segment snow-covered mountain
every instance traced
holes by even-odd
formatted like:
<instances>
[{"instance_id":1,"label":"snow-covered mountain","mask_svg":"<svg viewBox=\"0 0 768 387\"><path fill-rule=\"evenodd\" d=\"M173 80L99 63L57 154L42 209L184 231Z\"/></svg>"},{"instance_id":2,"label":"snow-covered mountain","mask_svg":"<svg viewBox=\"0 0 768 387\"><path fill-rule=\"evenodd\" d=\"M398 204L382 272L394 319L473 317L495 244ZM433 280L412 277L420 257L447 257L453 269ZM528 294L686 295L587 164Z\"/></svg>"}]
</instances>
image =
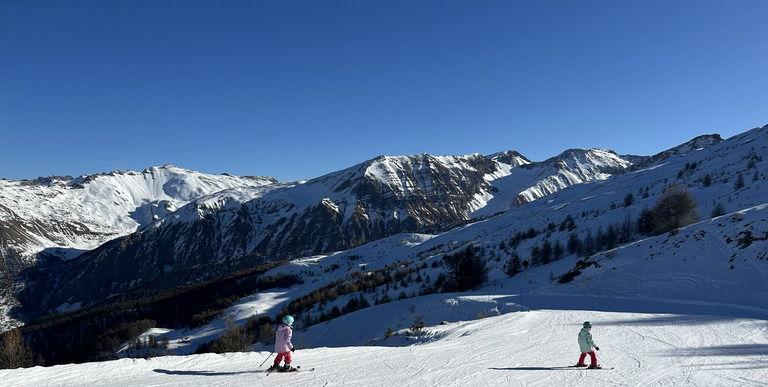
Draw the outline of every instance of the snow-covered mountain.
<instances>
[{"instance_id":1,"label":"snow-covered mountain","mask_svg":"<svg viewBox=\"0 0 768 387\"><path fill-rule=\"evenodd\" d=\"M372 307L303 329L300 336L303 347L389 346L385 333L389 327L402 336L414 322L422 321L436 329L443 320L472 328L464 321L532 309L578 310L568 315L577 322L563 321L560 312L544 315L542 319L557 318L564 327L580 322L578 315L599 316L608 324L627 325L620 313L644 314L633 317L639 326L653 329L654 321L686 322L715 319L742 323L742 319L768 320L768 197L765 193L768 163L762 156L768 151L768 126L754 129L705 148L693 148L640 169L558 191L541 200L514 207L494 217L435 234L402 233L344 251L307 257L270 271L266 275L297 274L308 280L302 285L256 293L244 299L226 313L241 325L254 314L275 316L292 301L312 294L313 290L360 272L370 275L394 265L399 271L413 269L423 281L413 280L393 287L383 286L367 297ZM532 250L546 242L566 244L573 234L580 240L628 220L635 222L644 209L655 205L665 186L675 182L687 185L697 202L702 221L670 234L645 236L588 257L566 252L548 264L528 267L510 279L505 270L515 252L529 262ZM471 244L481 249L490 269L489 282L480 290L463 294L419 294L446 270L439 264L444 256ZM174 354L188 354L223 332L225 324L223 318L193 330L169 330L162 333L172 340ZM732 349L757 348L753 362L767 354L765 338L754 332L740 338L733 337ZM300 311L296 316L299 321L314 318L335 307L341 309L356 293ZM688 342L683 330L674 333L690 344L669 344L670 351L684 351L698 345L701 349L715 344L706 340ZM687 362L669 367L665 355L644 364L663 367L668 373L690 369ZM627 347L626 367L646 347ZM516 235L531 229L545 230L530 238L515 239ZM724 215L710 218L718 203L724 206ZM537 365L520 359L512 364L529 368ZM450 345L441 341L449 337L437 335L434 346ZM536 330L540 319L519 329ZM633 378L652 377L636 368ZM573 227L562 227L569 216L574 219ZM174 343L181 335L189 338L189 343ZM466 335L481 334L481 329L467 329ZM263 353L266 357L269 346L257 346ZM614 312L618 315L603 315L592 311ZM395 300L404 296L403 301L375 302L384 299ZM481 363L480 357L472 357L472 364ZM633 197L632 203L624 202L630 193ZM719 379L725 374L714 372Z\"/></svg>"},{"instance_id":2,"label":"snow-covered mountain","mask_svg":"<svg viewBox=\"0 0 768 387\"><path fill-rule=\"evenodd\" d=\"M142 334L170 338L169 352L175 355L156 358L125 358L108 362L0 371L0 379L14 386L69 385L127 386L132 385L176 385L199 386L240 384L281 385L307 386L328 385L404 386L417 385L463 386L470 385L611 385L760 386L768 379L766 322L768 315L768 197L765 193L767 163L761 157L768 148L768 127L739 135L711 148L697 150L609 179L575 186L487 219L435 234L399 234L345 251L297 259L265 274L300 274L308 280L287 289L273 289L246 296L223 314L242 326L254 314L274 317L291 300L300 299L325 284L395 265L398 270L414 269L423 280L364 293L373 305L319 324L305 325L306 317L347 304L358 292L296 314L293 362L304 371L287 375L263 373L273 358L271 346L258 343L245 352L192 355L196 347L226 332L224 317L195 329L153 329ZM703 220L672 233L646 237L588 257L566 254L548 265L532 266L511 278L502 271L511 251L524 252L545 240L566 240L571 233L582 235L634 215L656 202L664 185L675 181L688 185L699 204ZM418 295L423 285L445 270L438 264L445 254L471 244L482 248L491 270L487 284L473 292ZM583 321L591 321L600 364L609 369L596 371L567 367L575 363L580 353L575 339ZM510 237L527 228L550 230L510 248ZM574 216L575 229L548 228L549 223L559 224L568 215ZM727 214L711 218L704 213L722 201ZM625 206L623 200L628 193L638 194L634 202ZM393 301L374 303L386 295ZM127 344L120 354L132 355ZM425 328L414 332L421 321Z\"/></svg>"},{"instance_id":3,"label":"snow-covered mountain","mask_svg":"<svg viewBox=\"0 0 768 387\"><path fill-rule=\"evenodd\" d=\"M40 263L46 267L49 263L63 265L84 252L90 251L115 238L130 234L170 214L191 201L226 190L231 191L246 191L250 199L282 185L269 177L242 177L205 174L168 165L146 169L142 172L130 171L116 171L106 174L86 175L75 178L54 176L23 181L0 180L0 302L0 322L4 321L10 307L16 305L14 291L18 286L17 276L21 272Z\"/></svg>"},{"instance_id":4,"label":"snow-covered mountain","mask_svg":"<svg viewBox=\"0 0 768 387\"><path fill-rule=\"evenodd\" d=\"M159 220L150 227L113 240L66 263L58 262L40 268L27 277L29 285L23 295L26 302L40 302L44 311L74 305L87 305L104 297L142 289L160 289L212 279L266 261L343 250L403 232L440 232L520 205L576 184L605 179L628 169L632 164L610 151L594 149L574 149L541 163L533 163L513 150L490 155L434 156L426 154L393 157L381 156L349 168L298 184L271 185L256 188L244 187L222 191L194 201Z\"/></svg>"},{"instance_id":5,"label":"snow-covered mountain","mask_svg":"<svg viewBox=\"0 0 768 387\"><path fill-rule=\"evenodd\" d=\"M371 259L357 263L372 268L378 258L384 262L405 257L440 257L446 246L462 246L472 241L487 248L486 258L497 263L497 273L508 262L509 252L497 246L510 243L509 236L531 229L549 231L518 242L515 248L526 260L531 249L542 244L543 240L567 242L568 232L550 229L571 215L580 226L573 232L579 238L640 214L644 206L651 207L666 186L678 180L690 187L698 201L701 214L706 217L716 204L723 204L727 213L764 204L761 182L765 179L765 163L760 156L766 153L767 126L721 141L714 135L703 143L695 139L648 163L649 157L617 155L612 151L575 149L540 163L533 163L512 151L492 155L444 156L419 155L378 158L304 183L272 184L254 194L249 187L233 187L195 200L145 228L124 237L119 237L70 261L56 261L29 275L20 294L26 310L36 312L82 307L125 292L158 289L210 279L272 259L295 258L340 251L339 257L363 256ZM373 255L357 253L380 243L387 248ZM739 174L747 181L742 188L733 187ZM629 193L635 196L631 205L622 204ZM302 291L322 285L315 281ZM412 240L400 235L422 235Z\"/></svg>"},{"instance_id":6,"label":"snow-covered mountain","mask_svg":"<svg viewBox=\"0 0 768 387\"><path fill-rule=\"evenodd\" d=\"M0 180L0 250L4 258L5 270L16 272L35 263L37 259L51 255L61 259L71 259L84 251L91 250L111 239L131 233L144 226L163 218L189 202L226 189L247 187L254 192L265 192L275 185L276 180L266 177L239 177L227 175L212 175L184 169L170 165L147 168L143 172L129 171L115 171L108 174L86 175L75 178L54 176L22 181Z\"/></svg>"},{"instance_id":7,"label":"snow-covered mountain","mask_svg":"<svg viewBox=\"0 0 768 387\"><path fill-rule=\"evenodd\" d=\"M575 185L597 180L605 180L616 174L625 173L633 164L631 160L639 162L644 160L648 157L632 156L619 156L613 151L601 149L570 149L557 156L540 163L531 163L523 165L518 169L510 171L509 175L501 177L493 182L497 192L504 192L508 195L516 193L515 197L511 199L502 195L497 195L508 204L500 208L486 208L484 212L489 213L492 209L497 211L507 209L511 206L519 206L569 187Z\"/></svg>"}]
</instances>

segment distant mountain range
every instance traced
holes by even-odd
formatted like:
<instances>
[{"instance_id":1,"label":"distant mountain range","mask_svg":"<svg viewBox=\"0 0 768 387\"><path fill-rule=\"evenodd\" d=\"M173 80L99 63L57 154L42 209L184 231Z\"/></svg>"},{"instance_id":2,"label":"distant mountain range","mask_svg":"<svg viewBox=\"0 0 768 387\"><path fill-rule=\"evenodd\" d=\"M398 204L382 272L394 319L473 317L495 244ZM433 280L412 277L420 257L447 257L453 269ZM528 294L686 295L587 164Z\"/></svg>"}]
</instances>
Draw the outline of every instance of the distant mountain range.
<instances>
[{"instance_id":1,"label":"distant mountain range","mask_svg":"<svg viewBox=\"0 0 768 387\"><path fill-rule=\"evenodd\" d=\"M266 177L237 177L226 175L209 175L168 165L146 169L142 172L130 171L81 176L77 178L56 176L20 181L0 180L0 217L2 250L6 265L5 269L13 273L32 265L41 259L71 259L85 251L91 250L112 239L129 234L164 217L190 202L227 189L246 187L254 193L277 184L276 180Z\"/></svg>"},{"instance_id":2,"label":"distant mountain range","mask_svg":"<svg viewBox=\"0 0 768 387\"><path fill-rule=\"evenodd\" d=\"M436 156L425 154L405 156L381 156L340 171L306 181L282 183L268 177L242 177L204 174L169 165L150 168L141 172L130 171L77 177L52 177L20 181L0 180L0 240L2 287L0 294L5 300L5 315L21 301L24 313L13 316L22 319L87 306L136 291L165 289L208 280L266 262L345 250L401 233L442 233L470 223L486 220L511 211L519 215L532 201L551 200L552 215L569 205L555 194L581 186L580 201L595 195L625 195L629 193L658 192L667 184L679 179L690 186L700 186L706 173L722 186L737 174L755 173L759 181L765 178L762 157L768 145L768 125L725 140L716 135L702 136L653 156L621 155L605 149L572 149L542 162L533 162L513 150L490 155ZM701 204L702 210L729 198L725 191L710 189ZM758 186L744 198L760 198ZM674 164L677 172L670 174L669 167L660 167ZM543 216L532 211L524 217Z\"/></svg>"}]
</instances>

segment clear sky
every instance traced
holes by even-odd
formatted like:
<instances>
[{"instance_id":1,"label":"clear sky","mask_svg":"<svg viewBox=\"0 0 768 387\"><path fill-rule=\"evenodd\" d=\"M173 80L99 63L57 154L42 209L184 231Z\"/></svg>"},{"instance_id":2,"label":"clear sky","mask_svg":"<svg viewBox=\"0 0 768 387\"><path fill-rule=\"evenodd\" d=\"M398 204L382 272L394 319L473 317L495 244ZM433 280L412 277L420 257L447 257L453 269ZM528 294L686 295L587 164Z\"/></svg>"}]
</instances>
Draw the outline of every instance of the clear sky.
<instances>
[{"instance_id":1,"label":"clear sky","mask_svg":"<svg viewBox=\"0 0 768 387\"><path fill-rule=\"evenodd\" d=\"M203 172L271 176L284 181L316 177L382 155L434 154L441 155L487 154L512 149L539 162L570 148L609 148L621 154L652 155L702 134L719 133L725 138L768 123L768 1L572 0L386 0L228 1L175 0L0 0L0 177L15 179L141 169L167 163Z\"/></svg>"}]
</instances>

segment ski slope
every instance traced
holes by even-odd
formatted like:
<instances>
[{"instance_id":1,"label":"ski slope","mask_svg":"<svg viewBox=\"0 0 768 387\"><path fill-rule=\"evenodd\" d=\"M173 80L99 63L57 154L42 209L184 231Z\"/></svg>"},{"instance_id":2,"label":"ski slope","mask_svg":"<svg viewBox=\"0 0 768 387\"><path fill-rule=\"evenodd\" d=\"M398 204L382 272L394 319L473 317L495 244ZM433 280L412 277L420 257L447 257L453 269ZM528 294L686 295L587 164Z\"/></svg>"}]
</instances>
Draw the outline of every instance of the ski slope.
<instances>
[{"instance_id":1,"label":"ski slope","mask_svg":"<svg viewBox=\"0 0 768 387\"><path fill-rule=\"evenodd\" d=\"M108 362L0 371L0 379L8 386L230 386L254 385L265 386L469 386L495 385L514 386L566 386L589 385L622 386L761 386L768 382L768 325L765 320L714 315L669 314L538 309L514 312L472 321L463 321L428 327L419 339L405 339L405 332L368 346L324 347L295 351L293 364L301 366L306 371L292 374L264 373L271 360L267 351L240 353L173 356L149 359L124 359ZM592 322L594 340L601 349L598 353L601 364L616 369L590 370L566 367L577 362L579 353L576 337L584 319ZM504 306L518 297L511 295L507 297L484 298L486 310Z\"/></svg>"},{"instance_id":2,"label":"ski slope","mask_svg":"<svg viewBox=\"0 0 768 387\"><path fill-rule=\"evenodd\" d=\"M685 170L690 184L711 171L735 176L751 151L716 152L709 150L660 164L642 174L638 171L622 175L607 184L595 183L575 186L485 220L476 222L437 235L399 234L346 251L299 259L265 274L300 274L306 283L286 289L272 289L246 297L226 312L239 325L255 314L274 316L291 301L351 272L377 270L389 265L429 264L422 274L436 278L443 269L431 265L470 242L487 250L489 282L476 292L433 294L378 304L302 330L299 316L293 342L297 347L293 364L315 371L266 375L271 349L258 343L245 353L192 355L198 345L211 341L224 331L224 317L196 329L169 330L157 328L144 334L168 337L172 356L0 371L0 381L9 386L373 386L763 386L768 385L768 205L765 200L763 177L736 191L728 179L705 189L691 184L705 214L716 203L724 203L729 214L701 221L668 234L645 238L587 257L567 255L546 265L530 267L510 279L502 270L509 257L500 245L518 230L543 229L549 222L560 223L567 214L579 214L576 232L582 234L637 215L643 207L653 205L667 178ZM592 321L601 364L613 370L591 370L568 368L578 360L577 334L584 320ZM651 196L626 207L610 208L639 187L651 186ZM737 142L765 150L763 133L754 132L735 137L728 147ZM572 281L562 284L556 280L579 265L578 261L590 261ZM416 293L418 282L387 290L391 299L398 299L398 292ZM406 339L410 326L423 320L426 333ZM542 238L522 241L516 250L527 253ZM551 240L566 240L567 232L552 231ZM322 307L343 306L348 299L343 297ZM384 339L388 327L398 335ZM133 357L127 347L117 355ZM700 165L694 172L682 165ZM189 343L178 343L181 337L189 337ZM317 316L319 306L310 311Z\"/></svg>"},{"instance_id":3,"label":"ski slope","mask_svg":"<svg viewBox=\"0 0 768 387\"><path fill-rule=\"evenodd\" d=\"M766 204L739 212L685 227L676 234L645 239L590 257L600 267L590 267L568 284L558 284L550 278L572 269L579 257L571 256L544 266L533 267L511 278L496 269L485 287L473 292L433 294L376 305L303 329L298 322L293 341L297 347L292 364L315 371L266 375L271 349L258 343L244 353L192 355L196 347L222 334L223 318L191 331L149 331L170 338L172 356L0 371L0 381L9 386L295 386L579 386L768 386L768 277L765 259L766 241L760 238L748 246L738 241L741 230L752 229L755 236L767 235ZM307 274L305 284L257 293L241 300L226 312L240 325L253 314L275 315L287 302L343 274L345 270L326 272L328 266L350 264L347 252L298 260L273 270ZM407 250L419 246L425 248L451 239L462 240L457 234L477 235L476 227L498 228L493 219L438 236L408 235L393 237L350 251L364 256L353 263L373 270L407 255ZM601 365L616 369L592 370L568 368L578 360L577 333L585 320L591 321ZM423 320L426 329L420 336L406 337L410 327ZM182 336L191 338L188 344L177 343ZM388 327L398 334L385 339Z\"/></svg>"}]
</instances>

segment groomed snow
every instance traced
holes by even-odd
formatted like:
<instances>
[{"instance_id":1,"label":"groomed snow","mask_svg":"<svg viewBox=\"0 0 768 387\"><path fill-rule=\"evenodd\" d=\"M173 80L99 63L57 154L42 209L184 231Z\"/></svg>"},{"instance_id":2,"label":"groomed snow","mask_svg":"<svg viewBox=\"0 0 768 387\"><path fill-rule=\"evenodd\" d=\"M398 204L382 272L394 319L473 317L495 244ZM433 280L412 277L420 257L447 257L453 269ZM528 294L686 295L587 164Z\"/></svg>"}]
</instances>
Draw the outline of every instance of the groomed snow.
<instances>
[{"instance_id":1,"label":"groomed snow","mask_svg":"<svg viewBox=\"0 0 768 387\"><path fill-rule=\"evenodd\" d=\"M258 352L177 356L148 359L125 359L107 362L0 371L0 379L8 386L238 386L246 385L273 386L570 386L584 385L629 386L760 386L768 382L768 325L765 320L711 315L604 312L577 310L531 310L475 320L428 327L422 341L406 340L403 333L370 346L300 349L293 354L293 364L302 366L305 372L268 375L263 371L271 361L270 352ZM579 354L576 336L584 319L591 322L601 364L616 368L612 370L588 370L566 367L575 363ZM487 307L516 298L489 300Z\"/></svg>"}]
</instances>

